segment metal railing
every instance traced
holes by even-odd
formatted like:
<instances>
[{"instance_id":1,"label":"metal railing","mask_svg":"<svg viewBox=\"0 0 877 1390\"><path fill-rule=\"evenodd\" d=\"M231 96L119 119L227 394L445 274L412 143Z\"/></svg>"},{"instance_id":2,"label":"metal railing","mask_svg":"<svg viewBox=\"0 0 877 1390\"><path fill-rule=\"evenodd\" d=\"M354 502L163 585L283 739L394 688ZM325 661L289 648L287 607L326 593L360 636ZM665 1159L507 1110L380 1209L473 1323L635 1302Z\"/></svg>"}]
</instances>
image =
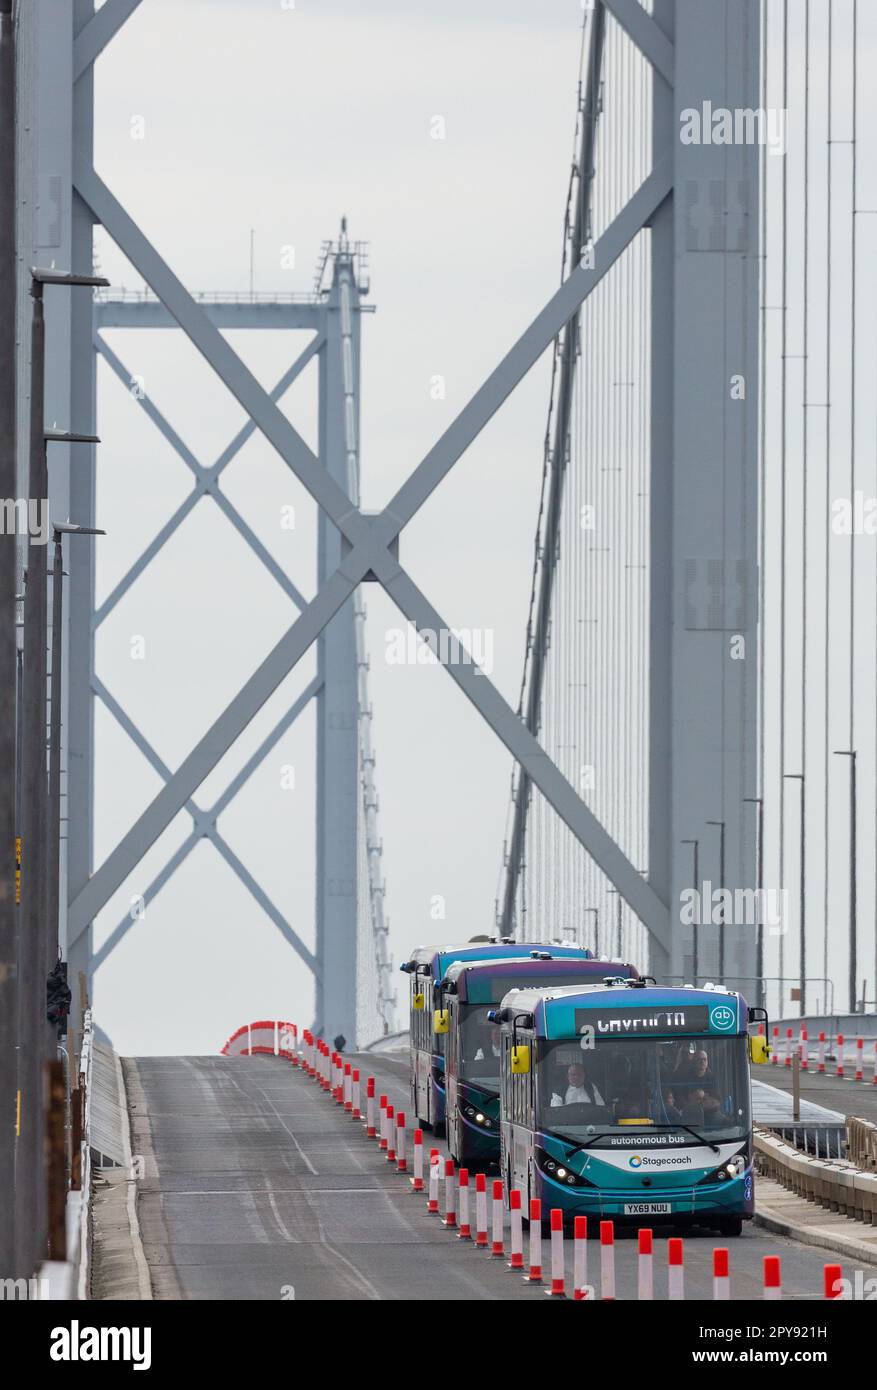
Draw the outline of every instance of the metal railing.
<instances>
[{"instance_id":1,"label":"metal railing","mask_svg":"<svg viewBox=\"0 0 877 1390\"><path fill-rule=\"evenodd\" d=\"M757 1129L754 1134L755 1164L758 1173L773 1180L807 1200L866 1224L877 1224L877 1171L865 1171L848 1159L813 1157L785 1142L777 1133ZM851 1138L847 1121L848 1147Z\"/></svg>"}]
</instances>

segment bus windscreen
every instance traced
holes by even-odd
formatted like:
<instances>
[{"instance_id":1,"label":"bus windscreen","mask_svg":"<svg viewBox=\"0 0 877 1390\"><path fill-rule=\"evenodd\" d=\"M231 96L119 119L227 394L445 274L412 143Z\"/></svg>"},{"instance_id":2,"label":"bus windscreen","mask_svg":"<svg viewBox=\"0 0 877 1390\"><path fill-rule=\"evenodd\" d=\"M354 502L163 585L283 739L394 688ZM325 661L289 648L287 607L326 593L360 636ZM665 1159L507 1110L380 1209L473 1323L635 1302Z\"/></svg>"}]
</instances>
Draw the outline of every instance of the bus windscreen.
<instances>
[{"instance_id":1,"label":"bus windscreen","mask_svg":"<svg viewBox=\"0 0 877 1390\"><path fill-rule=\"evenodd\" d=\"M538 1071L539 1128L597 1148L645 1130L676 1134L680 1143L692 1131L712 1143L745 1137L750 1125L749 1086L745 1037L666 1039L598 1040L588 1047L580 1038L542 1043Z\"/></svg>"}]
</instances>

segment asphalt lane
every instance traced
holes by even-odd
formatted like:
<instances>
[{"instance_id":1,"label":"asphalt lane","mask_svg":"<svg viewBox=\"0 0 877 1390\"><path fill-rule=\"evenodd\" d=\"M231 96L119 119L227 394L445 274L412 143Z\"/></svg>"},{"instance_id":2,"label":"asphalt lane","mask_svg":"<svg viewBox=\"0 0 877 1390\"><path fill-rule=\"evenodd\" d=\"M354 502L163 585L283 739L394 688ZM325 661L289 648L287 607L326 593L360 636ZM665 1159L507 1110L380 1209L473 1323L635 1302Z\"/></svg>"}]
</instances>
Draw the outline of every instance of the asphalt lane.
<instances>
[{"instance_id":1,"label":"asphalt lane","mask_svg":"<svg viewBox=\"0 0 877 1390\"><path fill-rule=\"evenodd\" d=\"M231 1300L334 1299L545 1300L545 1293L445 1229L380 1153L375 1142L299 1069L280 1058L260 1057L148 1058L126 1063L134 1151L144 1155L145 1175L138 1188L138 1215L156 1297ZM763 1255L781 1256L785 1296L800 1299L820 1298L826 1252L748 1227L741 1238L725 1242L712 1233L685 1238L686 1297L712 1299L712 1247L727 1243L731 1253L732 1297L761 1299ZM391 1054L362 1054L356 1059L364 1078L371 1074L396 1109L409 1110L407 1061ZM636 1298L637 1256L635 1239L619 1235L616 1253L617 1297ZM655 1239L655 1298L664 1299L667 1292L667 1239ZM590 1276L599 1297L598 1248L592 1240ZM572 1241L565 1241L567 1277L572 1273ZM445 1148L426 1135L427 1147ZM550 1263L546 1238L543 1264Z\"/></svg>"},{"instance_id":2,"label":"asphalt lane","mask_svg":"<svg viewBox=\"0 0 877 1390\"><path fill-rule=\"evenodd\" d=\"M800 1094L803 1099L848 1116L858 1116L877 1123L877 1087L871 1082L871 1069L865 1070L866 1081L856 1082L848 1077L839 1078L828 1073L819 1074L809 1069L800 1073ZM792 1092L792 1069L779 1064L759 1067L753 1074L759 1079L788 1093ZM815 1058L809 1058L809 1067L816 1069ZM837 1065L827 1062L826 1066ZM869 1066L871 1058L867 1056Z\"/></svg>"}]
</instances>

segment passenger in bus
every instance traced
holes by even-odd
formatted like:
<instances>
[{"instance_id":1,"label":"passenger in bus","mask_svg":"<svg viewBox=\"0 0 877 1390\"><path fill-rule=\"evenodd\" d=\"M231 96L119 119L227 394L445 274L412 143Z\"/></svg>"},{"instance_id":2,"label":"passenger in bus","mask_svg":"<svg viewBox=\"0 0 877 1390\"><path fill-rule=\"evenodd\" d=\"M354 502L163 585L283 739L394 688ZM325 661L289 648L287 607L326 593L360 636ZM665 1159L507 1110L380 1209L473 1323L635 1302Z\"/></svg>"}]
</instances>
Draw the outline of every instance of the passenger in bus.
<instances>
[{"instance_id":1,"label":"passenger in bus","mask_svg":"<svg viewBox=\"0 0 877 1390\"><path fill-rule=\"evenodd\" d=\"M662 1094L662 1103L659 1107L660 1112L656 1118L671 1123L679 1123L682 1119L682 1109L677 1105L675 1092L668 1087Z\"/></svg>"},{"instance_id":2,"label":"passenger in bus","mask_svg":"<svg viewBox=\"0 0 877 1390\"><path fill-rule=\"evenodd\" d=\"M704 1049L700 1049L691 1054L684 1055L678 1071L679 1079L687 1082L698 1083L703 1086L715 1086L715 1078L710 1066L708 1053Z\"/></svg>"},{"instance_id":3,"label":"passenger in bus","mask_svg":"<svg viewBox=\"0 0 877 1390\"><path fill-rule=\"evenodd\" d=\"M702 1117L701 1123L708 1125L722 1123L722 1102L718 1093L713 1087L708 1088L697 1088L691 1092L691 1105L697 1107Z\"/></svg>"},{"instance_id":4,"label":"passenger in bus","mask_svg":"<svg viewBox=\"0 0 877 1390\"><path fill-rule=\"evenodd\" d=\"M580 1063L576 1062L569 1065L567 1072L567 1085L563 1093L553 1092L551 1099L551 1107L581 1103L601 1106L605 1104L602 1096L594 1083L587 1080L584 1066Z\"/></svg>"}]
</instances>

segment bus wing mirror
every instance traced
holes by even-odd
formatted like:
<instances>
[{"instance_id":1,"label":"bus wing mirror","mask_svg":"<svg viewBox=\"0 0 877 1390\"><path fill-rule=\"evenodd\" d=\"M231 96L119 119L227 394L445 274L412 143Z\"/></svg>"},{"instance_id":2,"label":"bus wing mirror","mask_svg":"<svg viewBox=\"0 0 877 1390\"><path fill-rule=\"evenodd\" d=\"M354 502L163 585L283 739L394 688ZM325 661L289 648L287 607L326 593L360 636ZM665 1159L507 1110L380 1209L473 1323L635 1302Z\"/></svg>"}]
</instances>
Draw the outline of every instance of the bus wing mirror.
<instances>
[{"instance_id":1,"label":"bus wing mirror","mask_svg":"<svg viewBox=\"0 0 877 1390\"><path fill-rule=\"evenodd\" d=\"M434 1010L434 1032L437 1034L446 1034L449 1030L449 1012L445 1009Z\"/></svg>"},{"instance_id":2,"label":"bus wing mirror","mask_svg":"<svg viewBox=\"0 0 877 1390\"><path fill-rule=\"evenodd\" d=\"M530 1050L528 1045L518 1045L512 1048L511 1057L511 1070L512 1074L527 1074L530 1070Z\"/></svg>"},{"instance_id":3,"label":"bus wing mirror","mask_svg":"<svg viewBox=\"0 0 877 1390\"><path fill-rule=\"evenodd\" d=\"M413 1010L423 1010L425 1006L425 997L423 993L417 993L413 996L412 1003Z\"/></svg>"},{"instance_id":4,"label":"bus wing mirror","mask_svg":"<svg viewBox=\"0 0 877 1390\"><path fill-rule=\"evenodd\" d=\"M770 1053L770 1046L767 1038L762 1035L751 1035L749 1039L749 1049L750 1059L753 1064L763 1064L768 1062Z\"/></svg>"}]
</instances>

